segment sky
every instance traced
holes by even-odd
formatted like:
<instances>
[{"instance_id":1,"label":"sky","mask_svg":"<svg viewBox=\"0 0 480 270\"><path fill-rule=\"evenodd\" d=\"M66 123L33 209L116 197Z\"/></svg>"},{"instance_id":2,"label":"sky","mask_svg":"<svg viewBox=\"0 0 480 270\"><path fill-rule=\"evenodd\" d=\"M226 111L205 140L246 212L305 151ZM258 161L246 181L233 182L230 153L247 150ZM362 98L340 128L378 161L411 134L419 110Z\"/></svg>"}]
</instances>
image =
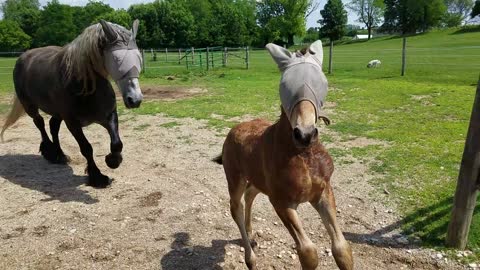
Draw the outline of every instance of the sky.
<instances>
[{"instance_id":1,"label":"sky","mask_svg":"<svg viewBox=\"0 0 480 270\"><path fill-rule=\"evenodd\" d=\"M103 2L108 4L112 7L116 9L120 8L127 9L130 5L140 3L153 2L153 0L103 0ZM307 28L312 27L317 27L319 26L317 22L320 18L320 10L322 10L324 5L326 4L327 0L319 0L320 4L319 9L314 12L307 19ZM74 6L82 6L86 4L89 0L60 0L58 1L64 4L68 4ZM348 24L360 24L356 20L356 16L351 12L347 9L348 13ZM40 4L43 6L46 5L49 0L40 0ZM344 5L349 2L349 0L343 0ZM0 3L4 2L4 0L0 0ZM2 15L0 12L0 18Z\"/></svg>"}]
</instances>

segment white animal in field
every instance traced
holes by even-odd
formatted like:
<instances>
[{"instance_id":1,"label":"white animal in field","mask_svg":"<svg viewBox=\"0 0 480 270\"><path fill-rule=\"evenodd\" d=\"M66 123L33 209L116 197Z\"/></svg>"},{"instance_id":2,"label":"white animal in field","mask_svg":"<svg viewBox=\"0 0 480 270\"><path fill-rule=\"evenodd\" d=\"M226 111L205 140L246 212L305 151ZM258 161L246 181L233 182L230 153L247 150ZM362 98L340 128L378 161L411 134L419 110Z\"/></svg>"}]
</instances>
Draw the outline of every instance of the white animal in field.
<instances>
[{"instance_id":1,"label":"white animal in field","mask_svg":"<svg viewBox=\"0 0 480 270\"><path fill-rule=\"evenodd\" d=\"M381 63L381 61L376 59L375 60L371 60L367 65L367 68L375 68L380 67Z\"/></svg>"}]
</instances>

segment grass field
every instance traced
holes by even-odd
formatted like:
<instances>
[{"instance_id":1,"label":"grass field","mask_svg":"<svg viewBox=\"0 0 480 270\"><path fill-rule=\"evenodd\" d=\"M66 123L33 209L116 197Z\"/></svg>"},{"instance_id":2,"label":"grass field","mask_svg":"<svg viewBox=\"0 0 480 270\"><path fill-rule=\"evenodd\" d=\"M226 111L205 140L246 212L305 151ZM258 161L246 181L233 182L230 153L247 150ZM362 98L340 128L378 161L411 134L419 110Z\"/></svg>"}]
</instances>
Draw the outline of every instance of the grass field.
<instances>
[{"instance_id":1,"label":"grass field","mask_svg":"<svg viewBox=\"0 0 480 270\"><path fill-rule=\"evenodd\" d=\"M372 146L365 148L351 148L353 154L371 161L371 170L379 174L375 182L379 190L388 189L404 216L405 228L414 236L419 236L427 246L442 246L447 226L470 113L480 69L480 32L460 33L455 30L433 32L409 38L407 44L407 69L405 78L400 76L402 38L387 37L364 42L342 45L334 48L334 73L328 76L331 87L327 100L337 103L331 128L346 136L362 136L389 142L389 147ZM208 120L213 127L231 126L235 123L230 118L247 114L262 116L274 120L279 113L278 83L279 74L267 51L251 51L251 69L245 70L240 64L207 72L199 69L167 68L147 72L140 81L144 85L177 85L208 88L209 94L172 102L146 102L135 112L141 114L163 113L177 117L191 117ZM14 59L0 58L0 93L5 96L12 91L11 76L7 67L13 65ZM480 258L480 216L477 210L471 229L469 245ZM368 60L381 59L382 67L378 69L365 69ZM173 75L176 79L172 81L166 80L165 75ZM325 63L328 63L328 48L325 48ZM0 112L5 111L7 107L4 102L0 107ZM220 115L224 118L213 117L212 114ZM339 155L343 153L332 151Z\"/></svg>"}]
</instances>

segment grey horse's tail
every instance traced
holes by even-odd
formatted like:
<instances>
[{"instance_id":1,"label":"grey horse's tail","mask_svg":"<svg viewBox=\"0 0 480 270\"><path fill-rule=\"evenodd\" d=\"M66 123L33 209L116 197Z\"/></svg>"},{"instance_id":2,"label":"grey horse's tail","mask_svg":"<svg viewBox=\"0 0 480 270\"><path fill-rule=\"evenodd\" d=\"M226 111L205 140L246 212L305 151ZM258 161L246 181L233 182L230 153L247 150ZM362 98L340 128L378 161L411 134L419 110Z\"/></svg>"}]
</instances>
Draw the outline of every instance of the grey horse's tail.
<instances>
[{"instance_id":1,"label":"grey horse's tail","mask_svg":"<svg viewBox=\"0 0 480 270\"><path fill-rule=\"evenodd\" d=\"M0 133L0 137L2 142L4 142L4 138L3 136L6 129L7 129L15 123L20 117L24 115L25 111L17 96L15 95L14 94L13 104L12 108L10 112L7 117L5 122Z\"/></svg>"},{"instance_id":2,"label":"grey horse's tail","mask_svg":"<svg viewBox=\"0 0 480 270\"><path fill-rule=\"evenodd\" d=\"M224 155L221 154L216 157L212 159L212 161L218 164L223 164L222 156Z\"/></svg>"}]
</instances>

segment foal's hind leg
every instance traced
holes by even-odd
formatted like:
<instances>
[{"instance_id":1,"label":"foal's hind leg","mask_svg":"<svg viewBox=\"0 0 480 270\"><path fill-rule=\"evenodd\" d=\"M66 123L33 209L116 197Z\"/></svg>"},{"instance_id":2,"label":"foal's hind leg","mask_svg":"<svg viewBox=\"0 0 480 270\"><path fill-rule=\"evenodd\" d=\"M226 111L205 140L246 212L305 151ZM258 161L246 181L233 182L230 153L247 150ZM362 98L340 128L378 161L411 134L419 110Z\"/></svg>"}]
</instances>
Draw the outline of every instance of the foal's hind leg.
<instances>
[{"instance_id":1,"label":"foal's hind leg","mask_svg":"<svg viewBox=\"0 0 480 270\"><path fill-rule=\"evenodd\" d=\"M96 165L93 156L93 151L92 147L86 138L83 132L81 125L77 121L64 119L67 127L75 138L81 150L82 155L87 159L87 170L89 178L88 179L88 185L102 188L108 186L110 183L110 179L106 176L102 174Z\"/></svg>"},{"instance_id":2,"label":"foal's hind leg","mask_svg":"<svg viewBox=\"0 0 480 270\"><path fill-rule=\"evenodd\" d=\"M345 239L339 226L336 219L336 210L335 201L332 188L328 183L323 192L319 202L313 203L311 204L320 214L324 224L331 239L332 243L332 252L337 265L340 269L345 270L349 270L353 269L353 260L352 251L349 244Z\"/></svg>"},{"instance_id":3,"label":"foal's hind leg","mask_svg":"<svg viewBox=\"0 0 480 270\"><path fill-rule=\"evenodd\" d=\"M59 131L62 120L61 118L54 116L53 115L49 122L50 126L50 132L52 136L53 144L49 150L47 150L51 152L50 156L53 158L53 163L64 164L68 163L70 159L63 152L60 146L58 134L59 134Z\"/></svg>"},{"instance_id":4,"label":"foal's hind leg","mask_svg":"<svg viewBox=\"0 0 480 270\"><path fill-rule=\"evenodd\" d=\"M230 208L232 216L240 231L242 237L242 241L245 249L245 260L247 267L251 270L256 268L256 257L252 249L248 235L245 226L244 207L241 201L241 199L246 187L246 181L237 176L235 176L228 174L226 169L226 172L230 197Z\"/></svg>"}]
</instances>

